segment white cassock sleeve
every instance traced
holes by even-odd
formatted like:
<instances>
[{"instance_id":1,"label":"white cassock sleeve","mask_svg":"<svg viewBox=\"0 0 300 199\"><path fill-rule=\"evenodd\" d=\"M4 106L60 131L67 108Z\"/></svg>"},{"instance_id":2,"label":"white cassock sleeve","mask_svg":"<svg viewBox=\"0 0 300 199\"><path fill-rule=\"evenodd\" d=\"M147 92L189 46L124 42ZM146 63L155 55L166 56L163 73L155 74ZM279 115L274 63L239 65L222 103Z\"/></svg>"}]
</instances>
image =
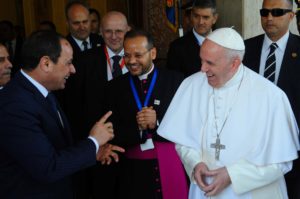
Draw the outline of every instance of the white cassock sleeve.
<instances>
[{"instance_id":1,"label":"white cassock sleeve","mask_svg":"<svg viewBox=\"0 0 300 199\"><path fill-rule=\"evenodd\" d=\"M184 166L188 176L189 176L191 182L195 181L194 180L193 175L193 171L196 165L202 161L201 158L201 153L192 148L188 147L178 144L176 144L175 147L178 154Z\"/></svg>"},{"instance_id":2,"label":"white cassock sleeve","mask_svg":"<svg viewBox=\"0 0 300 199\"><path fill-rule=\"evenodd\" d=\"M281 177L286 173L291 170L292 166L292 161L288 162L266 165L268 166L257 166L252 164L245 160L241 160L236 163L232 165L226 167L231 180L233 189L236 194L242 194L263 186L270 184L276 180ZM178 144L175 144L176 150L180 158L184 165L185 169L187 173L190 178L191 182L194 182L193 173L194 168L197 164L201 162L201 153L195 149Z\"/></svg>"},{"instance_id":3,"label":"white cassock sleeve","mask_svg":"<svg viewBox=\"0 0 300 199\"><path fill-rule=\"evenodd\" d=\"M236 163L230 166L226 167L230 177L232 184L233 189L237 194L241 194L272 183L273 182L284 175L286 173L291 170L292 166L292 161L282 163L272 164L265 166L257 166L250 163L245 160L241 160Z\"/></svg>"}]
</instances>

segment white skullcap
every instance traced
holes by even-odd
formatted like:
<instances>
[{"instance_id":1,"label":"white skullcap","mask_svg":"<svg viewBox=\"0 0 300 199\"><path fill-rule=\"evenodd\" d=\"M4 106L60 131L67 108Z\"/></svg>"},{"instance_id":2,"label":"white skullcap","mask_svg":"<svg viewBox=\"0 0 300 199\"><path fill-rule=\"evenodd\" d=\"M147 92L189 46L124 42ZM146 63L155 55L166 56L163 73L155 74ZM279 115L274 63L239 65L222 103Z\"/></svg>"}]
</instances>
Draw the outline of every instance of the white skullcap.
<instances>
[{"instance_id":1,"label":"white skullcap","mask_svg":"<svg viewBox=\"0 0 300 199\"><path fill-rule=\"evenodd\" d=\"M207 37L207 39L208 39L223 47L234 50L245 50L245 47L244 42L242 38L238 32L237 32L232 28L219 28L210 33Z\"/></svg>"}]
</instances>

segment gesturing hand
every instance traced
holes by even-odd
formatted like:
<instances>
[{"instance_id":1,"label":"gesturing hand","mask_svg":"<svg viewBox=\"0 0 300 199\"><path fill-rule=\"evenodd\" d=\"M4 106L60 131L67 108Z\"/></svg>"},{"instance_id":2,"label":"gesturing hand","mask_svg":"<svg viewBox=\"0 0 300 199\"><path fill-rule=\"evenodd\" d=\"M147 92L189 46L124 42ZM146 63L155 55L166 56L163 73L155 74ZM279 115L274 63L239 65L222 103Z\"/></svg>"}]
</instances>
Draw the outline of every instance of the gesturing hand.
<instances>
[{"instance_id":1,"label":"gesturing hand","mask_svg":"<svg viewBox=\"0 0 300 199\"><path fill-rule=\"evenodd\" d=\"M112 113L113 112L109 111L94 125L90 131L90 136L94 137L98 142L100 146L101 146L106 143L114 137L113 130L113 124L110 122L106 122L106 121L110 116Z\"/></svg>"},{"instance_id":2,"label":"gesturing hand","mask_svg":"<svg viewBox=\"0 0 300 199\"><path fill-rule=\"evenodd\" d=\"M97 160L101 162L102 165L106 164L108 165L113 161L111 160L115 160L115 162L117 162L119 161L119 157L117 153L115 152L125 152L125 149L122 148L118 146L107 143L107 144L102 145L99 149L97 155Z\"/></svg>"}]
</instances>

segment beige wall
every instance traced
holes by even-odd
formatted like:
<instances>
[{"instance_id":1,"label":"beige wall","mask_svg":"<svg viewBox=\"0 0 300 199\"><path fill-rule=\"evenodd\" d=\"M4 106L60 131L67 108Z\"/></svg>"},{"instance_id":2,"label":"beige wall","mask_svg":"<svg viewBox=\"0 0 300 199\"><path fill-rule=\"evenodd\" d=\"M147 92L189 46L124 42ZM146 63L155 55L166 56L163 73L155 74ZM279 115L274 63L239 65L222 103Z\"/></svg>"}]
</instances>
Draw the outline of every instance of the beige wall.
<instances>
[{"instance_id":1,"label":"beige wall","mask_svg":"<svg viewBox=\"0 0 300 199\"><path fill-rule=\"evenodd\" d=\"M263 30L261 26L259 11L262 5L263 0L218 0L217 3L218 12L220 13L219 19L217 23L216 27L228 27L235 26L236 30L240 32L245 39L258 35L263 33ZM296 20L294 17L294 21L290 24L290 29L292 33L298 34L296 24ZM294 5L294 10L296 9L296 5Z\"/></svg>"}]
</instances>

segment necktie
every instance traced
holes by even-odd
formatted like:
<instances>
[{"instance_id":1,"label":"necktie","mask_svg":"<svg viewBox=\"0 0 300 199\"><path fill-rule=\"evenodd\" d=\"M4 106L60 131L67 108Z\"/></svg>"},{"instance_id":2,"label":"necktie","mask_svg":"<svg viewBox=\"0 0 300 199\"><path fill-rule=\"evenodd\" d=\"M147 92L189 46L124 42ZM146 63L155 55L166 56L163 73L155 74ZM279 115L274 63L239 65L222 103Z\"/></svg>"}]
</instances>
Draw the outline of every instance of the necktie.
<instances>
[{"instance_id":1,"label":"necktie","mask_svg":"<svg viewBox=\"0 0 300 199\"><path fill-rule=\"evenodd\" d=\"M82 44L84 47L83 51L86 51L88 48L88 43L85 39L82 43Z\"/></svg>"},{"instance_id":2,"label":"necktie","mask_svg":"<svg viewBox=\"0 0 300 199\"><path fill-rule=\"evenodd\" d=\"M276 43L272 43L270 46L270 51L266 60L265 68L264 73L264 77L265 77L270 80L270 81L275 82L275 78L276 64L276 60L275 51L278 46Z\"/></svg>"},{"instance_id":3,"label":"necktie","mask_svg":"<svg viewBox=\"0 0 300 199\"><path fill-rule=\"evenodd\" d=\"M112 72L113 78L115 78L121 75L122 73L122 72L119 62L121 58L121 57L122 56L116 55L112 57L113 61L113 68Z\"/></svg>"},{"instance_id":4,"label":"necktie","mask_svg":"<svg viewBox=\"0 0 300 199\"><path fill-rule=\"evenodd\" d=\"M57 115L59 119L62 126L63 128L64 126L63 121L61 117L60 112L59 113L57 102L55 97L54 94L53 94L49 92L46 98L48 102L51 106L53 110Z\"/></svg>"}]
</instances>

